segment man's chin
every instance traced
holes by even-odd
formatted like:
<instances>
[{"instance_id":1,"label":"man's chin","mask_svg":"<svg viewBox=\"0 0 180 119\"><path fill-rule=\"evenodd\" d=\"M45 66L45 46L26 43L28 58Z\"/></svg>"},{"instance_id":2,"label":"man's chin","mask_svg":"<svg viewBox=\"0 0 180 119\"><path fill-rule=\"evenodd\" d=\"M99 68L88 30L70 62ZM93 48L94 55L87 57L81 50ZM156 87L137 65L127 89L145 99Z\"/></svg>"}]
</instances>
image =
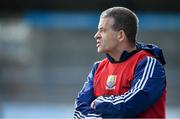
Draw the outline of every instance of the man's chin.
<instances>
[{"instance_id":1,"label":"man's chin","mask_svg":"<svg viewBox=\"0 0 180 119\"><path fill-rule=\"evenodd\" d=\"M97 52L100 54L102 54L106 52L100 49L97 49Z\"/></svg>"}]
</instances>

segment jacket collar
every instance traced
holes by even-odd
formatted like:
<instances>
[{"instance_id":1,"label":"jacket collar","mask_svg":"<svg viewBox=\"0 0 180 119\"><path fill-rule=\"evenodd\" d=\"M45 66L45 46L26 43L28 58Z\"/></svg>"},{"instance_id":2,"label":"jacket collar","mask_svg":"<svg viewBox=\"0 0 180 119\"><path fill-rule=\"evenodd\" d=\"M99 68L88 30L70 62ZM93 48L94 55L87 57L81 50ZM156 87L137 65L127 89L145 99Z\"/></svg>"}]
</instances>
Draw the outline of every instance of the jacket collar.
<instances>
[{"instance_id":1,"label":"jacket collar","mask_svg":"<svg viewBox=\"0 0 180 119\"><path fill-rule=\"evenodd\" d=\"M137 46L137 49L131 52L123 51L123 52L120 58L119 57L119 61L115 61L109 54L106 54L106 55L108 59L111 63L119 63L124 61L131 57L133 55L140 51L140 48L139 50Z\"/></svg>"},{"instance_id":2,"label":"jacket collar","mask_svg":"<svg viewBox=\"0 0 180 119\"><path fill-rule=\"evenodd\" d=\"M119 61L115 61L109 54L106 54L107 57L111 63L118 63L122 62L126 60L141 50L144 50L150 53L162 63L162 65L165 65L166 63L165 59L163 55L162 49L161 49L157 46L153 44L145 44L140 42L136 42L136 47L137 49L131 52L124 51L119 59Z\"/></svg>"}]
</instances>

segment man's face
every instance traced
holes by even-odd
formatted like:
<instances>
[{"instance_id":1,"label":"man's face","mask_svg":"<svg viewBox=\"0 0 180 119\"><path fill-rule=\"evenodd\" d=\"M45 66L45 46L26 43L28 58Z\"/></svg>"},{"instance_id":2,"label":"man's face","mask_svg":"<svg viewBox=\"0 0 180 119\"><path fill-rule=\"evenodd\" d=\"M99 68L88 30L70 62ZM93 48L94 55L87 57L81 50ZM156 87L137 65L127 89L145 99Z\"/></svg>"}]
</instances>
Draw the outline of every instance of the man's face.
<instances>
[{"instance_id":1,"label":"man's face","mask_svg":"<svg viewBox=\"0 0 180 119\"><path fill-rule=\"evenodd\" d=\"M94 37L96 39L97 43L97 52L100 53L109 53L113 52L117 50L119 44L118 39L118 32L113 30L112 27L112 26L114 23L114 19L110 17L101 17L99 22L98 29L98 30Z\"/></svg>"}]
</instances>

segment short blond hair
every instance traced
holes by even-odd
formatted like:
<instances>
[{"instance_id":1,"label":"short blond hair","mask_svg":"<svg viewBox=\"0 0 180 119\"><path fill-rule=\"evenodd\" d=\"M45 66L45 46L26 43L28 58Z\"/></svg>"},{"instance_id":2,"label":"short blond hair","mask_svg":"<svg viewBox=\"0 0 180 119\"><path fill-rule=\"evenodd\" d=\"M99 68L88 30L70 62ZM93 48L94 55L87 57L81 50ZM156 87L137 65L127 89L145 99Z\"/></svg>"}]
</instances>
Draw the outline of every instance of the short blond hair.
<instances>
[{"instance_id":1,"label":"short blond hair","mask_svg":"<svg viewBox=\"0 0 180 119\"><path fill-rule=\"evenodd\" d=\"M102 12L100 17L110 17L114 19L114 23L112 27L112 29L116 31L120 30L124 30L125 33L128 39L131 43L135 44L136 40L137 30L138 32L138 26L139 20L135 13L130 10L130 9L123 7L113 7L111 8L110 8Z\"/></svg>"}]
</instances>

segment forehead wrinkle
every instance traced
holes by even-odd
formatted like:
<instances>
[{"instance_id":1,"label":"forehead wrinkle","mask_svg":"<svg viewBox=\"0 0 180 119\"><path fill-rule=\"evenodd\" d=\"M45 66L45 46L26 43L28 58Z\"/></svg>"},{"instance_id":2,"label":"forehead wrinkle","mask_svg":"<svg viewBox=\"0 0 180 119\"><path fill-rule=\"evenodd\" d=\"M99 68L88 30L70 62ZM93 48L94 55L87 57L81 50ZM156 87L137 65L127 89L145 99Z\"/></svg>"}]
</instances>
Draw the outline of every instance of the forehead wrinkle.
<instances>
[{"instance_id":1,"label":"forehead wrinkle","mask_svg":"<svg viewBox=\"0 0 180 119\"><path fill-rule=\"evenodd\" d=\"M98 27L101 28L103 28L108 25L108 20L103 18L103 19L100 20L99 25Z\"/></svg>"}]
</instances>

